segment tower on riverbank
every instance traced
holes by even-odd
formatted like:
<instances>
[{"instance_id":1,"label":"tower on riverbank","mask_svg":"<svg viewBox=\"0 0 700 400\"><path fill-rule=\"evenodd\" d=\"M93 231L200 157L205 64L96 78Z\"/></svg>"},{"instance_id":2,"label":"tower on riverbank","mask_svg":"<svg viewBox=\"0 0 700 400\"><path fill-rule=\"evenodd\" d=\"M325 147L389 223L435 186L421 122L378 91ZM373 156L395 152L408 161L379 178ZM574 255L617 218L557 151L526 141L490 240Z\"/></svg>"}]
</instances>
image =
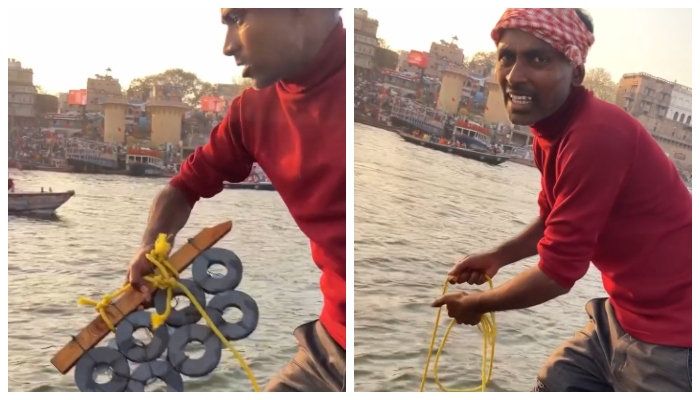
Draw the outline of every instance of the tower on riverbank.
<instances>
[{"instance_id":1,"label":"tower on riverbank","mask_svg":"<svg viewBox=\"0 0 700 400\"><path fill-rule=\"evenodd\" d=\"M107 143L120 144L125 141L126 121L126 115L129 104L126 98L122 96L108 96L103 99L104 124L103 141Z\"/></svg>"},{"instance_id":2,"label":"tower on riverbank","mask_svg":"<svg viewBox=\"0 0 700 400\"><path fill-rule=\"evenodd\" d=\"M448 115L452 115L458 112L462 95L462 89L468 78L468 69L462 66L450 65L441 66L441 85L437 104L437 108L447 113Z\"/></svg>"},{"instance_id":3,"label":"tower on riverbank","mask_svg":"<svg viewBox=\"0 0 700 400\"><path fill-rule=\"evenodd\" d=\"M146 104L146 110L151 116L151 144L157 146L168 143L177 144L181 141L182 118L189 109L189 106L182 101L182 95L180 89L175 87L158 86L153 89L153 94Z\"/></svg>"}]
</instances>

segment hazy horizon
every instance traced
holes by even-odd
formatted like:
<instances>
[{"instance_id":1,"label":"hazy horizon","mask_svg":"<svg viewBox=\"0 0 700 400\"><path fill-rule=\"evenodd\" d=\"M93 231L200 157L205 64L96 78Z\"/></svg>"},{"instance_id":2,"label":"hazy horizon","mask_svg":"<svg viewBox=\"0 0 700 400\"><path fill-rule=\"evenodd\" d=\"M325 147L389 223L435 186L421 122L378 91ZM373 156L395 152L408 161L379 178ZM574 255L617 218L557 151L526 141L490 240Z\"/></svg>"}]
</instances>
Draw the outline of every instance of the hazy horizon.
<instances>
[{"instance_id":1,"label":"hazy horizon","mask_svg":"<svg viewBox=\"0 0 700 400\"><path fill-rule=\"evenodd\" d=\"M87 79L97 74L104 74L109 67L113 78L118 79L123 89L127 88L133 79L163 72L168 69L179 68L194 73L201 79L213 84L230 83L241 74L242 68L236 67L233 57L223 56L223 44L226 27L221 23L219 8L137 8L114 8L109 10L109 18L104 17L105 9L95 8L63 8L45 9L41 12L31 9L8 9L8 32L25 32L27 26L42 27L42 33L31 35L15 35L8 42L8 58L13 58L21 62L24 68L32 68L34 73L34 84L40 86L48 93L53 94L86 88ZM351 9L342 9L341 16L347 29ZM76 18L76 25L65 22Z\"/></svg>"},{"instance_id":2,"label":"hazy horizon","mask_svg":"<svg viewBox=\"0 0 700 400\"><path fill-rule=\"evenodd\" d=\"M691 36L692 16L691 9L644 9L640 8L618 9L591 9L585 9L592 16L596 40L589 53L586 66L590 69L600 67L609 71L614 82L618 82L624 73L645 72L658 77L692 87L692 44ZM442 40L450 41L452 36L458 36L458 44L468 58L480 51L492 52L496 48L490 37L490 31L506 8L466 8L462 9L442 8L407 8L398 13L395 8L367 8L370 17L379 21L378 38L383 38L393 50L412 50L428 51L432 42Z\"/></svg>"}]
</instances>

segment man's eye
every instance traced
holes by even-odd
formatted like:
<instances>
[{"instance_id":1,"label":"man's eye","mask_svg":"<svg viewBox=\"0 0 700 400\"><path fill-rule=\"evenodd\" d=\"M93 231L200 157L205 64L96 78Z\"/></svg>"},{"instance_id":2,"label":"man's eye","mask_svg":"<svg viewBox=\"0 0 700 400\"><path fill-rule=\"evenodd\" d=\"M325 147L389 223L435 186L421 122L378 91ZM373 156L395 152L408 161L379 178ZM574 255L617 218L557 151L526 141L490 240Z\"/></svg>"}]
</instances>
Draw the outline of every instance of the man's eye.
<instances>
[{"instance_id":1,"label":"man's eye","mask_svg":"<svg viewBox=\"0 0 700 400\"><path fill-rule=\"evenodd\" d=\"M229 22L238 26L242 25L243 21L243 15L239 14L230 14L226 17Z\"/></svg>"}]
</instances>

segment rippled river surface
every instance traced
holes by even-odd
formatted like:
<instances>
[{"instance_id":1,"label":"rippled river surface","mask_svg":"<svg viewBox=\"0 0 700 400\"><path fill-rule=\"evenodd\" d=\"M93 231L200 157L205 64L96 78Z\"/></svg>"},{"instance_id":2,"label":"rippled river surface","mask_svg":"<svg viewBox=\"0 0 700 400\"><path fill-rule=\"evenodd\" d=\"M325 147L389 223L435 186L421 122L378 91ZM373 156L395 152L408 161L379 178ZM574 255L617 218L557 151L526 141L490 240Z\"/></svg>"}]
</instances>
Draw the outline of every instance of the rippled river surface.
<instances>
[{"instance_id":1,"label":"rippled river surface","mask_svg":"<svg viewBox=\"0 0 700 400\"><path fill-rule=\"evenodd\" d=\"M151 200L167 180L93 175L78 175L10 170L10 176L16 179L18 190L37 190L51 186L54 191L75 190L77 195L59 209L55 219L40 219L10 216L8 220L9 248L9 390L14 391L77 391L72 372L62 376L49 361L54 354L96 316L92 307L77 307L76 299L82 295L95 299L116 289L123 283L126 265L140 240ZM286 364L296 350L296 343L291 333L296 326L318 317L322 300L318 286L319 272L311 261L308 242L295 225L277 192L226 190L212 199L205 199L196 206L187 226L178 238L175 248L204 228L229 220L233 221L233 230L215 246L235 251L244 264L244 277L239 289L255 298L260 311L260 320L256 331L247 339L233 343L249 363L260 385L264 386L275 373ZM247 377L231 353L224 350L220 366L207 377L186 380L185 391L247 391L252 389ZM163 390L156 383L152 390Z\"/></svg>"},{"instance_id":2,"label":"rippled river surface","mask_svg":"<svg viewBox=\"0 0 700 400\"><path fill-rule=\"evenodd\" d=\"M508 162L497 167L424 148L405 142L394 133L355 124L355 307L354 311L355 391L415 391L419 389L435 315L429 304L439 293L450 266L468 253L489 248L519 232L538 215L536 199L539 188L539 173L537 169ZM588 321L583 308L587 299L605 295L598 273L594 268L568 295L532 309L497 314L498 334L493 378L487 389L491 391L529 391L533 386L537 372L549 353ZM482 337L477 328L459 326L454 329L440 359L440 381L450 388L473 388L480 384ZM536 263L536 258L502 269L493 284L499 285L526 267ZM426 391L439 389L432 380L432 368ZM444 315L439 335L440 341L449 320Z\"/></svg>"}]
</instances>

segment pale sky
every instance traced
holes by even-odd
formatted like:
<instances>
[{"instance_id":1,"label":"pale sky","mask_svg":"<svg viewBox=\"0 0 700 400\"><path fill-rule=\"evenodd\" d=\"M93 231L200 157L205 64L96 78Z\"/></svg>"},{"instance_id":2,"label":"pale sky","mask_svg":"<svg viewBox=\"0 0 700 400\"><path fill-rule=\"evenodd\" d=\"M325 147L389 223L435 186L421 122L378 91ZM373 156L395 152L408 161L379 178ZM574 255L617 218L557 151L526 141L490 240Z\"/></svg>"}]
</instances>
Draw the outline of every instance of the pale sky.
<instances>
[{"instance_id":1,"label":"pale sky","mask_svg":"<svg viewBox=\"0 0 700 400\"><path fill-rule=\"evenodd\" d=\"M119 79L122 88L127 88L132 79L162 72L171 68L180 68L197 74L199 78L212 83L231 83L233 78L240 76L241 69L236 66L234 59L223 55L223 43L226 27L221 24L219 9L146 8L141 7L135 8L116 8L108 10L96 8L48 8L8 10L6 31L22 33L10 35L8 57L18 59L24 68L32 68L34 72L34 83L41 86L49 93L66 92L73 89L85 89L88 77L105 73L106 68L111 68L113 77ZM341 12L346 28L351 30L352 22L348 23L352 10L344 8ZM34 33L26 34L30 28Z\"/></svg>"},{"instance_id":2,"label":"pale sky","mask_svg":"<svg viewBox=\"0 0 700 400\"><path fill-rule=\"evenodd\" d=\"M691 20L691 9L599 9L589 8L588 12L592 16L596 40L589 53L587 60L587 68L603 67L611 73L613 81L617 82L624 73L644 72L692 87ZM384 38L392 49L429 51L431 41L448 40L455 35L459 38L458 44L464 51L465 55L470 56L479 51L492 51L496 48L490 37L490 31L506 8L474 8L458 9L421 7L416 9L403 8L399 11L395 8L367 8L370 17L379 20L378 37Z\"/></svg>"}]
</instances>

